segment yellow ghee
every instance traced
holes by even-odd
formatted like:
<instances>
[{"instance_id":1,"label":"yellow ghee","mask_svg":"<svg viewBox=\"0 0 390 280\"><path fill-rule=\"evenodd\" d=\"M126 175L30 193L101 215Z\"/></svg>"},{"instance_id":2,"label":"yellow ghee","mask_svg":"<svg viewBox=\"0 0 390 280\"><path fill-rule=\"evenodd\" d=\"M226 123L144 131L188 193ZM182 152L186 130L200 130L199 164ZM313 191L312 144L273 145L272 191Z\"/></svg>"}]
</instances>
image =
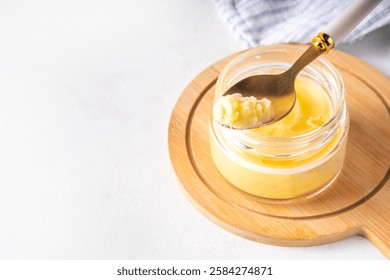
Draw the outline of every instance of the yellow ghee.
<instances>
[{"instance_id":1,"label":"yellow ghee","mask_svg":"<svg viewBox=\"0 0 390 280\"><path fill-rule=\"evenodd\" d=\"M346 133L347 127L340 125L327 139L325 145L321 142L302 153L283 157L267 155L267 147L262 147L261 151L239 147L226 138L223 130L228 128L215 127L210 138L211 144L211 151L215 164L223 176L236 187L248 193L265 198L276 199L289 199L308 195L324 188L334 180L342 167L346 145ZM306 79L298 79L295 84L297 99L293 110L282 120L270 125L251 130L251 137L255 139L257 134L260 137L268 137L270 154L273 154L276 148L272 148L273 139L277 141L294 141L294 138L314 132L329 121L333 114L334 109L327 93L321 86Z\"/></svg>"},{"instance_id":2,"label":"yellow ghee","mask_svg":"<svg viewBox=\"0 0 390 280\"><path fill-rule=\"evenodd\" d=\"M332 113L331 104L328 96L324 89L317 85L308 81L296 79L295 86L297 96L296 103L293 109L286 117L276 123L258 128L252 130L255 132L262 135L275 136L281 137L296 136L310 131L322 125L327 121L328 121Z\"/></svg>"},{"instance_id":3,"label":"yellow ghee","mask_svg":"<svg viewBox=\"0 0 390 280\"><path fill-rule=\"evenodd\" d=\"M265 98L261 99L260 100L253 96L248 97L244 97L239 93L235 93L230 95L219 97L213 108L213 114L214 118L218 123L232 128L241 129L247 129L260 126L274 119L274 113L271 101Z\"/></svg>"}]
</instances>

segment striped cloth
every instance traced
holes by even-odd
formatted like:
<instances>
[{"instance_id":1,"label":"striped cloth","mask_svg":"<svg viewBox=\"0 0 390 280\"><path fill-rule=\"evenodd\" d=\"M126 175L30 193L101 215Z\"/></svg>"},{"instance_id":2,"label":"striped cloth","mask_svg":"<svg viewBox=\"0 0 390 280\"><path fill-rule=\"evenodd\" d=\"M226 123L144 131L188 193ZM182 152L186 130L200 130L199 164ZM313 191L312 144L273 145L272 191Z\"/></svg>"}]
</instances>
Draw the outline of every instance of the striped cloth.
<instances>
[{"instance_id":1,"label":"striped cloth","mask_svg":"<svg viewBox=\"0 0 390 280\"><path fill-rule=\"evenodd\" d=\"M219 15L229 27L235 36L248 47L252 47L258 45L265 45L288 42L297 42L306 43L311 41L311 38L318 34L326 26L328 22L337 17L353 0L338 1L334 0L224 0L213 0ZM372 31L385 25L390 23L390 0L384 0L345 38L343 42L350 42L360 38Z\"/></svg>"}]
</instances>

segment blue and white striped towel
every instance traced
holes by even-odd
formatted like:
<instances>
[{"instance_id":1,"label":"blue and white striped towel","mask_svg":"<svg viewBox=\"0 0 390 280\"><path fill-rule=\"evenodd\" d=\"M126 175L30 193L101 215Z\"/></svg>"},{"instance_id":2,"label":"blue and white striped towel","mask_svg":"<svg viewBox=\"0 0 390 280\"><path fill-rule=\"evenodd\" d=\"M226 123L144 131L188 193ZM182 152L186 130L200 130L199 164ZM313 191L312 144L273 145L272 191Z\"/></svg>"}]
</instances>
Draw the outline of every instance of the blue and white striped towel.
<instances>
[{"instance_id":1,"label":"blue and white striped towel","mask_svg":"<svg viewBox=\"0 0 390 280\"><path fill-rule=\"evenodd\" d=\"M310 42L312 37L318 34L325 27L330 20L337 17L353 0L338 1L334 0L258 0L213 0L220 16L225 22L236 36L248 47L252 47L258 45L265 45L288 42ZM343 42L350 42L362 37L372 31L385 25L390 23L390 0L384 0L345 38Z\"/></svg>"}]
</instances>

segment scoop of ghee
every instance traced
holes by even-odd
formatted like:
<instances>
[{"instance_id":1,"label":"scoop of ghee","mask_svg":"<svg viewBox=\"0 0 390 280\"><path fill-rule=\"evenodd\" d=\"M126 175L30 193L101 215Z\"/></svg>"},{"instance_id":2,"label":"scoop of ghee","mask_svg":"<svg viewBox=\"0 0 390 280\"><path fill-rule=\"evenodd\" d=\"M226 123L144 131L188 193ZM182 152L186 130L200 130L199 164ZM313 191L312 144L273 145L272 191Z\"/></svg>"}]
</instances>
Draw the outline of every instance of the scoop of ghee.
<instances>
[{"instance_id":1,"label":"scoop of ghee","mask_svg":"<svg viewBox=\"0 0 390 280\"><path fill-rule=\"evenodd\" d=\"M260 100L253 96L248 97L244 97L239 93L235 93L230 95L220 97L217 101L213 108L213 114L214 118L218 123L232 128L241 129L247 129L260 126L274 119L274 111L270 100L264 98Z\"/></svg>"}]
</instances>

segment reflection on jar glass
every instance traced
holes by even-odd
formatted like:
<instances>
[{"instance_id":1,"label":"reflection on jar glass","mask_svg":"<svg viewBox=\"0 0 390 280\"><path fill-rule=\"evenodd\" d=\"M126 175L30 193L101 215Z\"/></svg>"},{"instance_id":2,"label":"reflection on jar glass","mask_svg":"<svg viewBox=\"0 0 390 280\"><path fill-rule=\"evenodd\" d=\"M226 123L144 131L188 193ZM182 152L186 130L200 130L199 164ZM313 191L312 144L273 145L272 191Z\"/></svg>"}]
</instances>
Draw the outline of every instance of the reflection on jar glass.
<instances>
[{"instance_id":1,"label":"reflection on jar glass","mask_svg":"<svg viewBox=\"0 0 390 280\"><path fill-rule=\"evenodd\" d=\"M209 126L211 149L213 159L220 173L234 186L248 193L275 201L288 201L294 198L312 196L330 185L340 172L344 159L346 147L349 121L342 78L336 69L322 57L317 59L308 66L298 75L295 85L297 96L297 103L287 117L276 123L256 129L248 130L235 130L220 126L213 119L211 114ZM242 79L256 74L271 73L279 73L288 69L304 51L301 47L292 45L276 45L255 48L241 54L231 61L222 71L217 81L214 102L233 84Z\"/></svg>"}]
</instances>

